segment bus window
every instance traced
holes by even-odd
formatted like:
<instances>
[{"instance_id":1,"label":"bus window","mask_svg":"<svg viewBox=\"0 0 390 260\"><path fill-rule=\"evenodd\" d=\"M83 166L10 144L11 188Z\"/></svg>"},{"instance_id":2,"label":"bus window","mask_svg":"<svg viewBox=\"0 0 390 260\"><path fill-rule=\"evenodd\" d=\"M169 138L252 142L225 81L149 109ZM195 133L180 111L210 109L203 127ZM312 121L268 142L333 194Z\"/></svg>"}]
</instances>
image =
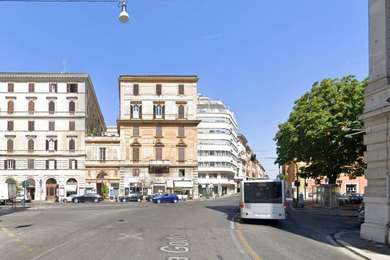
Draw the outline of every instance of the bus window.
<instances>
[{"instance_id":1,"label":"bus window","mask_svg":"<svg viewBox=\"0 0 390 260\"><path fill-rule=\"evenodd\" d=\"M282 186L281 182L254 182L250 183L244 183L244 202L247 203L283 203L282 192Z\"/></svg>"}]
</instances>

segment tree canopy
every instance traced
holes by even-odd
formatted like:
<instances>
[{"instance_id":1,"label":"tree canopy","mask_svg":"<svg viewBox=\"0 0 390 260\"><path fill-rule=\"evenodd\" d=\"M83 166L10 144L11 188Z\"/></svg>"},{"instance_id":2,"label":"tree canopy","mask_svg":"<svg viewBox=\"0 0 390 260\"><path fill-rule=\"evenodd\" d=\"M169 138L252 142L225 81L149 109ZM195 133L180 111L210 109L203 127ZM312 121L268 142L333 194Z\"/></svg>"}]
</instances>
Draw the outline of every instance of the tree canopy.
<instances>
[{"instance_id":1,"label":"tree canopy","mask_svg":"<svg viewBox=\"0 0 390 260\"><path fill-rule=\"evenodd\" d=\"M358 129L364 127L358 117L363 113L364 105L364 92L368 80L360 81L353 76L347 76L340 79L325 79L320 82L314 83L311 90L296 101L292 111L287 121L279 125L279 128L274 139L277 145L277 163L282 164L290 162L304 162L305 166L301 167L301 175L308 177L328 176L330 184L335 182L340 173L344 173L357 176L362 174L364 170L365 164L363 160L363 153L365 148L363 144L363 134L354 135L350 138L347 138L345 128Z\"/></svg>"}]
</instances>

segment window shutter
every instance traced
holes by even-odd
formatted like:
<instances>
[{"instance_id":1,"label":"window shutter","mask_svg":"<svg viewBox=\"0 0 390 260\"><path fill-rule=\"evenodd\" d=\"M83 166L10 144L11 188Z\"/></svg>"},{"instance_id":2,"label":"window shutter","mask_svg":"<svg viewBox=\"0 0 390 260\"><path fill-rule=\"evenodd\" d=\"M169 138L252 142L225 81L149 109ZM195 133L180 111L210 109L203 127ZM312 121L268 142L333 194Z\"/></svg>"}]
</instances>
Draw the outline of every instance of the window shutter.
<instances>
[{"instance_id":1,"label":"window shutter","mask_svg":"<svg viewBox=\"0 0 390 260\"><path fill-rule=\"evenodd\" d=\"M7 160L4 160L4 169L7 170L8 168Z\"/></svg>"},{"instance_id":2,"label":"window shutter","mask_svg":"<svg viewBox=\"0 0 390 260\"><path fill-rule=\"evenodd\" d=\"M55 140L54 143L54 150L58 151L57 150L57 140Z\"/></svg>"},{"instance_id":3,"label":"window shutter","mask_svg":"<svg viewBox=\"0 0 390 260\"><path fill-rule=\"evenodd\" d=\"M69 169L72 169L72 159L70 159L69 162Z\"/></svg>"},{"instance_id":4,"label":"window shutter","mask_svg":"<svg viewBox=\"0 0 390 260\"><path fill-rule=\"evenodd\" d=\"M46 160L46 169L49 169L49 160Z\"/></svg>"},{"instance_id":5,"label":"window shutter","mask_svg":"<svg viewBox=\"0 0 390 260\"><path fill-rule=\"evenodd\" d=\"M183 161L185 160L185 148L183 147L179 147L179 156L178 160L182 162Z\"/></svg>"},{"instance_id":6,"label":"window shutter","mask_svg":"<svg viewBox=\"0 0 390 260\"><path fill-rule=\"evenodd\" d=\"M139 147L134 147L133 150L133 161L134 161L138 162L139 160Z\"/></svg>"},{"instance_id":7,"label":"window shutter","mask_svg":"<svg viewBox=\"0 0 390 260\"><path fill-rule=\"evenodd\" d=\"M133 118L133 105L131 105L130 108L130 117Z\"/></svg>"},{"instance_id":8,"label":"window shutter","mask_svg":"<svg viewBox=\"0 0 390 260\"><path fill-rule=\"evenodd\" d=\"M46 152L49 148L49 142L50 141L46 140Z\"/></svg>"},{"instance_id":9,"label":"window shutter","mask_svg":"<svg viewBox=\"0 0 390 260\"><path fill-rule=\"evenodd\" d=\"M162 147L157 147L155 148L156 154L156 160L162 160Z\"/></svg>"},{"instance_id":10,"label":"window shutter","mask_svg":"<svg viewBox=\"0 0 390 260\"><path fill-rule=\"evenodd\" d=\"M57 160L54 160L54 169L57 169Z\"/></svg>"},{"instance_id":11,"label":"window shutter","mask_svg":"<svg viewBox=\"0 0 390 260\"><path fill-rule=\"evenodd\" d=\"M141 120L142 116L142 105L140 105L139 108L139 117Z\"/></svg>"},{"instance_id":12,"label":"window shutter","mask_svg":"<svg viewBox=\"0 0 390 260\"><path fill-rule=\"evenodd\" d=\"M165 115L165 106L162 106L162 116L164 119Z\"/></svg>"},{"instance_id":13,"label":"window shutter","mask_svg":"<svg viewBox=\"0 0 390 260\"><path fill-rule=\"evenodd\" d=\"M77 162L77 160L74 160L75 168L76 169L78 169Z\"/></svg>"}]
</instances>

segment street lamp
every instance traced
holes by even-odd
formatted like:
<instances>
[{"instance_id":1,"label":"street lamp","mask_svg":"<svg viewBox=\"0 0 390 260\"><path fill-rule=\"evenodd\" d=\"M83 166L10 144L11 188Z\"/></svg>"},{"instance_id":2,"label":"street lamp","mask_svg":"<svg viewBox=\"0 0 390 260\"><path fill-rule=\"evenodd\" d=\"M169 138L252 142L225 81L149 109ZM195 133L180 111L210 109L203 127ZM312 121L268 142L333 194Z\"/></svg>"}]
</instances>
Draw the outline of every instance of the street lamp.
<instances>
[{"instance_id":1,"label":"street lamp","mask_svg":"<svg viewBox=\"0 0 390 260\"><path fill-rule=\"evenodd\" d=\"M0 2L36 2L43 3L41 2L50 3L84 3L82 2L91 3L119 3L120 5L121 11L118 18L119 18L120 22L124 23L128 22L129 18L129 17L126 6L127 0L0 0Z\"/></svg>"},{"instance_id":2,"label":"street lamp","mask_svg":"<svg viewBox=\"0 0 390 260\"><path fill-rule=\"evenodd\" d=\"M120 22L124 23L128 22L129 18L128 12L127 11L126 4L127 0L122 0L121 3L121 10L122 10L119 15L119 17L118 17Z\"/></svg>"}]
</instances>

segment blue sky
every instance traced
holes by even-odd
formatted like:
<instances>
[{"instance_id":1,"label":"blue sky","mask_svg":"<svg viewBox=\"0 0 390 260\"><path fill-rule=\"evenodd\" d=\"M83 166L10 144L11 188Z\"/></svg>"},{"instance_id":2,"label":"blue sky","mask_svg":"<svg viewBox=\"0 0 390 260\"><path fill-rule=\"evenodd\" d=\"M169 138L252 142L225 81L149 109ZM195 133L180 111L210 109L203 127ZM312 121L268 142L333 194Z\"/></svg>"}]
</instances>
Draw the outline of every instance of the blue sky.
<instances>
[{"instance_id":1,"label":"blue sky","mask_svg":"<svg viewBox=\"0 0 390 260\"><path fill-rule=\"evenodd\" d=\"M275 146L273 140L278 124L287 119L294 101L312 86L313 82L329 77L340 77L351 73L362 79L368 75L368 24L366 0L269 0L133 0L128 3L130 22L122 25L117 19L119 9L116 3L8 3L0 2L0 71L62 72L65 66L67 72L85 72L91 75L106 122L113 125L118 117L118 97L117 80L119 74L196 74L200 77L199 92L210 97L222 100L236 115L241 131L247 138L270 174L275 175L277 170L272 161L263 157L275 157Z\"/></svg>"}]
</instances>

